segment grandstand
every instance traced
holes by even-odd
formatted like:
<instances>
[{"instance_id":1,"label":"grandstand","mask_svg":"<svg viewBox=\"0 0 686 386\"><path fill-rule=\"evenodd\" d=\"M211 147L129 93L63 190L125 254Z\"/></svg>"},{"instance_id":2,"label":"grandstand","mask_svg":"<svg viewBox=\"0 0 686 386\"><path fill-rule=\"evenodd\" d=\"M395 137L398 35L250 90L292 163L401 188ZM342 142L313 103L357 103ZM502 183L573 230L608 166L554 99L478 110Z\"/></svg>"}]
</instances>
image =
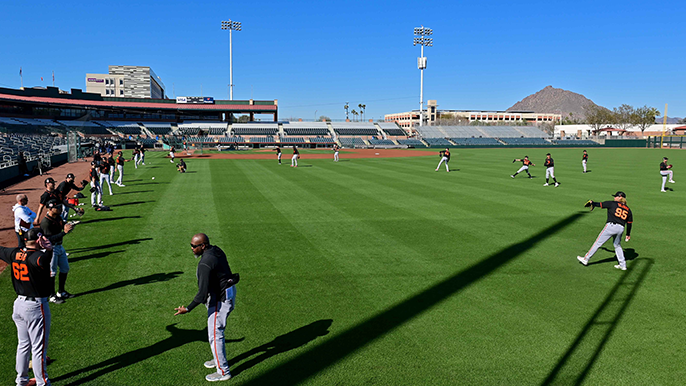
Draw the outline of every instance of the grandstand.
<instances>
[{"instance_id":1,"label":"grandstand","mask_svg":"<svg viewBox=\"0 0 686 386\"><path fill-rule=\"evenodd\" d=\"M289 136L293 135L304 136L330 136L330 132L328 126L325 122L295 122L291 123L287 122L282 124L284 134Z\"/></svg>"},{"instance_id":2,"label":"grandstand","mask_svg":"<svg viewBox=\"0 0 686 386\"><path fill-rule=\"evenodd\" d=\"M380 122L376 124L382 129L382 131L387 134L385 135L392 136L407 136L407 133L402 129L398 127L396 123L392 122Z\"/></svg>"},{"instance_id":3,"label":"grandstand","mask_svg":"<svg viewBox=\"0 0 686 386\"><path fill-rule=\"evenodd\" d=\"M274 123L262 123L242 124L232 124L231 130L233 135L246 135L269 136L276 136L279 130L278 124Z\"/></svg>"},{"instance_id":4,"label":"grandstand","mask_svg":"<svg viewBox=\"0 0 686 386\"><path fill-rule=\"evenodd\" d=\"M426 146L421 140L415 139L398 139L397 142L402 145L405 145L411 147L426 147Z\"/></svg>"},{"instance_id":5,"label":"grandstand","mask_svg":"<svg viewBox=\"0 0 686 386\"><path fill-rule=\"evenodd\" d=\"M501 138L499 139L508 145L516 145L520 146L524 145L539 146L548 146L552 144L552 143L542 138L526 137L521 137L519 138Z\"/></svg>"},{"instance_id":6,"label":"grandstand","mask_svg":"<svg viewBox=\"0 0 686 386\"><path fill-rule=\"evenodd\" d=\"M504 145L503 143L494 138L458 138L452 137L448 139L457 146L500 146Z\"/></svg>"},{"instance_id":7,"label":"grandstand","mask_svg":"<svg viewBox=\"0 0 686 386\"><path fill-rule=\"evenodd\" d=\"M599 146L601 145L597 142L590 140L583 140L563 139L559 139L553 141L554 144L562 146Z\"/></svg>"}]
</instances>

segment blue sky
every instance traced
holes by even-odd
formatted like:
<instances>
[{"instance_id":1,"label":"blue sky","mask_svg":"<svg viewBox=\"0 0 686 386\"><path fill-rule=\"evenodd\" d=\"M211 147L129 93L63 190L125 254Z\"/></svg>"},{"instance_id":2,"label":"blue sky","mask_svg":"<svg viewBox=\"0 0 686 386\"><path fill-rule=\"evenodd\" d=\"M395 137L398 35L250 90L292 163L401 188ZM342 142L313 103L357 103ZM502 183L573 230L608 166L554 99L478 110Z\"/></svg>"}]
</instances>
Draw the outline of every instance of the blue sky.
<instances>
[{"instance_id":1,"label":"blue sky","mask_svg":"<svg viewBox=\"0 0 686 386\"><path fill-rule=\"evenodd\" d=\"M85 73L106 73L108 65L118 64L151 66L166 84L168 96L209 96L228 100L228 32L220 29L220 21L230 19L242 22L243 30L233 34L234 99L278 99L280 119L326 116L336 119L344 118L343 104L367 104L367 118L380 119L386 114L419 108L419 72L415 63L421 49L412 45L413 28L423 25L433 29L434 47L426 48L425 99L436 99L441 109L503 110L529 95L549 85L582 94L599 104L611 108L624 103L636 106L649 105L662 110L669 103L668 116L686 117L685 31L682 25L686 2L590 1L560 2L551 1L413 2L350 1L342 2L297 1L259 1L190 2L186 1L56 2L0 0L0 87L20 87L19 68L23 68L25 86L52 85L51 72L55 71L56 85L63 89L85 88Z\"/></svg>"}]
</instances>

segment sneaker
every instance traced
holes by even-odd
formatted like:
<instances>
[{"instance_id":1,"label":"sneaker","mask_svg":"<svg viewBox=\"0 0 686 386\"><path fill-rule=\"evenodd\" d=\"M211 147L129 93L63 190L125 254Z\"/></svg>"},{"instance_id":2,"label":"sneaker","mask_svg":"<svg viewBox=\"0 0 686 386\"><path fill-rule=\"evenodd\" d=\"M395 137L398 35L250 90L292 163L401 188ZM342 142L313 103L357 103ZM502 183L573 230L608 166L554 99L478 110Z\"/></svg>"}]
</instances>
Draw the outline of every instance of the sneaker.
<instances>
[{"instance_id":1,"label":"sneaker","mask_svg":"<svg viewBox=\"0 0 686 386\"><path fill-rule=\"evenodd\" d=\"M550 186L548 185L550 184L546 183L542 186Z\"/></svg>"},{"instance_id":2,"label":"sneaker","mask_svg":"<svg viewBox=\"0 0 686 386\"><path fill-rule=\"evenodd\" d=\"M57 304L61 304L65 302L66 301L60 298L55 295L53 295L49 297L49 302Z\"/></svg>"},{"instance_id":3,"label":"sneaker","mask_svg":"<svg viewBox=\"0 0 686 386\"><path fill-rule=\"evenodd\" d=\"M205 377L206 380L210 382L223 381L231 379L231 374L229 373L223 375L217 372L209 374Z\"/></svg>"},{"instance_id":4,"label":"sneaker","mask_svg":"<svg viewBox=\"0 0 686 386\"><path fill-rule=\"evenodd\" d=\"M578 256L577 257L578 261L585 266L589 265L588 264L588 259L587 261L584 257Z\"/></svg>"},{"instance_id":5,"label":"sneaker","mask_svg":"<svg viewBox=\"0 0 686 386\"><path fill-rule=\"evenodd\" d=\"M669 181L669 183L675 183L675 181Z\"/></svg>"},{"instance_id":6,"label":"sneaker","mask_svg":"<svg viewBox=\"0 0 686 386\"><path fill-rule=\"evenodd\" d=\"M667 191L663 189L662 191L661 189L661 192L665 192Z\"/></svg>"},{"instance_id":7,"label":"sneaker","mask_svg":"<svg viewBox=\"0 0 686 386\"><path fill-rule=\"evenodd\" d=\"M214 360L211 360L204 362L204 366L207 368L211 369L216 367L215 361Z\"/></svg>"},{"instance_id":8,"label":"sneaker","mask_svg":"<svg viewBox=\"0 0 686 386\"><path fill-rule=\"evenodd\" d=\"M619 269L623 271L626 271L627 270L626 266L622 266L618 264L613 266L615 267L613 268Z\"/></svg>"},{"instance_id":9,"label":"sneaker","mask_svg":"<svg viewBox=\"0 0 686 386\"><path fill-rule=\"evenodd\" d=\"M514 175L510 175L511 178L515 178L515 176Z\"/></svg>"},{"instance_id":10,"label":"sneaker","mask_svg":"<svg viewBox=\"0 0 686 386\"><path fill-rule=\"evenodd\" d=\"M533 179L533 176L530 176L527 178L532 179Z\"/></svg>"},{"instance_id":11,"label":"sneaker","mask_svg":"<svg viewBox=\"0 0 686 386\"><path fill-rule=\"evenodd\" d=\"M68 292L65 291L58 294L57 295L59 298L64 299L68 299L73 298L76 296Z\"/></svg>"},{"instance_id":12,"label":"sneaker","mask_svg":"<svg viewBox=\"0 0 686 386\"><path fill-rule=\"evenodd\" d=\"M561 184L558 182L557 184L556 182L554 186L557 187Z\"/></svg>"},{"instance_id":13,"label":"sneaker","mask_svg":"<svg viewBox=\"0 0 686 386\"><path fill-rule=\"evenodd\" d=\"M108 194L111 196L114 194L111 192Z\"/></svg>"},{"instance_id":14,"label":"sneaker","mask_svg":"<svg viewBox=\"0 0 686 386\"><path fill-rule=\"evenodd\" d=\"M436 172L438 172L438 169L435 169Z\"/></svg>"}]
</instances>

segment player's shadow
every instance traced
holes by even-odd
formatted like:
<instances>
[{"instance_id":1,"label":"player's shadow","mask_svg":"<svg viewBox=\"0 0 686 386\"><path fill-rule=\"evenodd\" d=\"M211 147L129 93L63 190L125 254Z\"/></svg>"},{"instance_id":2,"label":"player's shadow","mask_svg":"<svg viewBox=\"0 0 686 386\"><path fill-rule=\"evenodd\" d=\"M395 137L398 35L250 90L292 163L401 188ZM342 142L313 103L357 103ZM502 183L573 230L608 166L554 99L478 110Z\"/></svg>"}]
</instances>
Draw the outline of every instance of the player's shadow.
<instances>
[{"instance_id":1,"label":"player's shadow","mask_svg":"<svg viewBox=\"0 0 686 386\"><path fill-rule=\"evenodd\" d=\"M639 255L635 250L631 248L626 248L628 249L623 249L625 258L626 261L630 261L636 259ZM593 262L589 262L588 266L589 265L601 264L606 263L613 263L611 262L617 263L617 259L616 254L613 258L608 258ZM608 252L613 252L615 251L605 247L599 248Z\"/></svg>"},{"instance_id":2,"label":"player's shadow","mask_svg":"<svg viewBox=\"0 0 686 386\"><path fill-rule=\"evenodd\" d=\"M332 318L317 321L275 338L274 340L245 352L233 358L228 361L233 377L272 357L297 348L303 346L319 337L329 334L328 330L333 322ZM234 365L256 355L257 356L242 363L234 368Z\"/></svg>"},{"instance_id":3,"label":"player's shadow","mask_svg":"<svg viewBox=\"0 0 686 386\"><path fill-rule=\"evenodd\" d=\"M102 222L106 222L119 220L126 219L141 218L141 216L123 216L119 217L104 218L89 220L83 221L80 223L81 225L85 224L89 224Z\"/></svg>"},{"instance_id":4,"label":"player's shadow","mask_svg":"<svg viewBox=\"0 0 686 386\"><path fill-rule=\"evenodd\" d=\"M139 242L153 240L153 238L142 238L140 239L134 239L116 243L106 244L95 246L78 248L70 249L71 254L72 253L85 252L89 252L95 250L105 249L114 247L123 246L135 245L141 243Z\"/></svg>"},{"instance_id":5,"label":"player's shadow","mask_svg":"<svg viewBox=\"0 0 686 386\"><path fill-rule=\"evenodd\" d=\"M244 385L294 385L303 383L330 367L340 362L352 354L375 342L427 312L447 299L453 298L468 288L539 245L547 239L553 237L587 213L583 211L565 217L525 239L514 243L505 248L418 292L409 294L407 298L344 330L320 344L315 345L294 357L279 364L247 381ZM455 256L461 256L458 251Z\"/></svg>"},{"instance_id":6,"label":"player's shadow","mask_svg":"<svg viewBox=\"0 0 686 386\"><path fill-rule=\"evenodd\" d=\"M297 167L301 168L302 167L312 167L314 166L310 164L307 164L303 165L298 165Z\"/></svg>"},{"instance_id":7,"label":"player's shadow","mask_svg":"<svg viewBox=\"0 0 686 386\"><path fill-rule=\"evenodd\" d=\"M451 169L453 168L449 169L450 172L459 171L461 170L459 169Z\"/></svg>"},{"instance_id":8,"label":"player's shadow","mask_svg":"<svg viewBox=\"0 0 686 386\"><path fill-rule=\"evenodd\" d=\"M88 255L82 256L78 256L73 258L69 257L69 262L72 263L85 260L94 259L98 259L104 257L106 257L113 254L125 252L125 250L117 250L119 251L104 252L96 253Z\"/></svg>"},{"instance_id":9,"label":"player's shadow","mask_svg":"<svg viewBox=\"0 0 686 386\"><path fill-rule=\"evenodd\" d=\"M128 194L144 193L153 192L152 190L143 190L141 191L130 191L118 192L116 193L117 195Z\"/></svg>"},{"instance_id":10,"label":"player's shadow","mask_svg":"<svg viewBox=\"0 0 686 386\"><path fill-rule=\"evenodd\" d=\"M150 200L152 201L136 201L123 203L111 205L108 206L112 207L118 207L132 205L144 204L146 203L157 202L154 200Z\"/></svg>"},{"instance_id":11,"label":"player's shadow","mask_svg":"<svg viewBox=\"0 0 686 386\"><path fill-rule=\"evenodd\" d=\"M124 287L131 285L135 286L167 281L171 280L184 273L180 271L174 271L176 272L164 273L158 273L134 279L117 282L101 288L91 290L74 295L78 297L91 294L107 291Z\"/></svg>"},{"instance_id":12,"label":"player's shadow","mask_svg":"<svg viewBox=\"0 0 686 386\"><path fill-rule=\"evenodd\" d=\"M633 298L653 265L654 260L643 258L637 260L625 271L607 296L587 322L568 349L562 356L541 385L580 385L584 383L586 377L599 357Z\"/></svg>"},{"instance_id":13,"label":"player's shadow","mask_svg":"<svg viewBox=\"0 0 686 386\"><path fill-rule=\"evenodd\" d=\"M173 324L165 327L172 335L150 346L137 349L117 356L93 365L53 378L51 382L72 386L84 384L92 381L104 375L127 367L164 353L170 350L181 347L189 343L198 342L208 342L207 329L201 330L190 330L180 329L175 326L177 324ZM67 383L65 381L78 376L89 372L93 372L86 376ZM232 340L226 340L226 343L231 343L243 341L244 338Z\"/></svg>"},{"instance_id":14,"label":"player's shadow","mask_svg":"<svg viewBox=\"0 0 686 386\"><path fill-rule=\"evenodd\" d=\"M156 182L148 182L132 184L130 185L132 186L151 185L165 184L169 184L169 182L160 182L154 181Z\"/></svg>"}]
</instances>

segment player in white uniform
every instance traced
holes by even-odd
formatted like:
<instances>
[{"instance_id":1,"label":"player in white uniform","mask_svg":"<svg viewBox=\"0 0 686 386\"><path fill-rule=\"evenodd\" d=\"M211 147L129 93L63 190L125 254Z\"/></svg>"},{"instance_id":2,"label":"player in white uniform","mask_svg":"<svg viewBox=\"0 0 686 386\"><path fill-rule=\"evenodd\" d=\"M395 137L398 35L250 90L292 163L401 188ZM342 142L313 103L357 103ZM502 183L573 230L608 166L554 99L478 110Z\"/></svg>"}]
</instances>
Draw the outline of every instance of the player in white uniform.
<instances>
[{"instance_id":1,"label":"player in white uniform","mask_svg":"<svg viewBox=\"0 0 686 386\"><path fill-rule=\"evenodd\" d=\"M441 164L445 163L446 171L450 173L449 164L448 166L450 159L450 152L448 148L447 148L443 151L438 152L440 157L441 155L441 159L435 171L438 171L441 165Z\"/></svg>"},{"instance_id":2,"label":"player in white uniform","mask_svg":"<svg viewBox=\"0 0 686 386\"><path fill-rule=\"evenodd\" d=\"M293 154L291 162L291 167L297 167L298 165L299 152L296 146L294 144L293 147Z\"/></svg>"},{"instance_id":3,"label":"player in white uniform","mask_svg":"<svg viewBox=\"0 0 686 386\"><path fill-rule=\"evenodd\" d=\"M524 159L514 159L513 162L522 162L523 164L522 166L515 174L511 175L511 178L515 178L516 175L524 171L525 171L530 179L533 178L529 172L529 166L535 166L528 158L528 156L525 156Z\"/></svg>"},{"instance_id":4,"label":"player in white uniform","mask_svg":"<svg viewBox=\"0 0 686 386\"><path fill-rule=\"evenodd\" d=\"M334 144L334 149L333 147L334 153L334 162L338 162L339 160L339 146L336 144Z\"/></svg>"},{"instance_id":5,"label":"player in white uniform","mask_svg":"<svg viewBox=\"0 0 686 386\"><path fill-rule=\"evenodd\" d=\"M557 187L561 184L556 180L556 178L554 174L554 161L552 158L550 153L547 153L545 163L544 161L544 166L546 166L546 182L543 186L549 186L549 178L551 177L553 178L555 187Z\"/></svg>"},{"instance_id":6,"label":"player in white uniform","mask_svg":"<svg viewBox=\"0 0 686 386\"><path fill-rule=\"evenodd\" d=\"M669 177L669 182L672 183L676 183L673 179L673 175L672 166L671 164L667 165L668 158L664 156L663 161L660 165L660 173L662 177L662 183L661 192L666 192L665 186L668 179Z\"/></svg>"},{"instance_id":7,"label":"player in white uniform","mask_svg":"<svg viewBox=\"0 0 686 386\"><path fill-rule=\"evenodd\" d=\"M583 173L587 173L587 167L588 155L586 150L584 150L583 153L582 159Z\"/></svg>"}]
</instances>

